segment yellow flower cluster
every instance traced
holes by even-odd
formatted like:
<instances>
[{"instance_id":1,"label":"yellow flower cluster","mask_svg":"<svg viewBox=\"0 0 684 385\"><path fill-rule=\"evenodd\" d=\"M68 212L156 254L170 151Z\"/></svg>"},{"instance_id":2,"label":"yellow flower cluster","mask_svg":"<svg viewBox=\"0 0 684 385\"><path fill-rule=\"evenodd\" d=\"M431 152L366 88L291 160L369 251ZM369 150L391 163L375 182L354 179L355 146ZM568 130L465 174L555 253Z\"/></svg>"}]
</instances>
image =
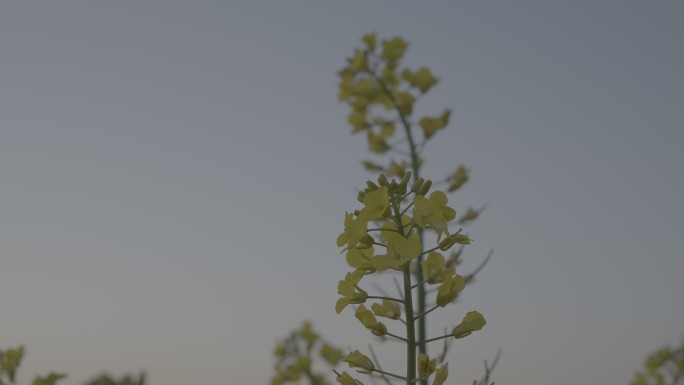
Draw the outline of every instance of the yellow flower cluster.
<instances>
[{"instance_id":1,"label":"yellow flower cluster","mask_svg":"<svg viewBox=\"0 0 684 385\"><path fill-rule=\"evenodd\" d=\"M356 270L347 274L338 284L338 292L341 296L336 305L336 310L339 314L348 304L364 304L369 294L359 286L361 279L366 275L385 270L404 270L423 253L423 246L416 229L433 229L440 238L443 233L447 235L435 249L447 250L455 244L469 244L471 239L461 233L449 234L448 225L456 216L455 210L447 205L448 199L442 191L434 191L426 198L431 182L420 179L408 188L411 173L406 173L401 181L389 182L383 174L378 179L378 184L368 181L366 189L358 196L364 207L354 213L345 213L344 230L337 238L338 247L345 247L347 264ZM454 300L465 284L464 278L456 273L454 267L446 268L444 257L432 249L423 263L425 278L429 284L443 283L438 289L437 302L440 306L444 306ZM387 316L387 303L372 308L377 316ZM374 222L380 226L371 230L379 232L379 240L370 235L368 227L370 222ZM374 245L379 245L385 248L385 253L376 255ZM403 207L411 195L415 195L407 208ZM411 217L404 212L413 207Z\"/></svg>"},{"instance_id":2,"label":"yellow flower cluster","mask_svg":"<svg viewBox=\"0 0 684 385\"><path fill-rule=\"evenodd\" d=\"M343 247L348 265L353 268L338 285L338 292L341 296L334 307L338 314L350 304L358 305L355 312L356 317L374 336L399 338L410 344L416 344L415 337L405 338L389 333L387 326L376 318L380 317L412 323L429 312L417 315L404 299L370 295L359 285L365 276L386 271L400 271L404 275L406 288L412 288L410 276L411 264L421 256L426 256L420 264L423 274L423 280L417 284L437 285L435 307L443 307L453 302L466 285L466 279L457 273L453 261L449 264L440 251L446 251L456 244L467 245L471 240L460 230L452 234L447 227L456 217L456 211L449 206L446 194L440 191L430 192L431 181L420 178L409 187L412 173L406 172L401 180L390 180L382 173L376 182L368 181L365 189L359 193L358 200L364 205L361 209L345 214L344 229L337 239L337 247ZM416 360L417 376L424 379L434 374L433 384L440 385L446 380L449 371L446 363L438 368L436 359L431 359L422 351ZM450 334L435 339L450 337L457 339L462 338L483 327L487 323L480 313L471 310ZM376 368L372 360L357 350L348 355L344 360L353 368L368 374L376 371L384 375L388 374ZM437 246L424 251L419 231L431 230L437 235ZM361 384L344 371L335 378L342 384ZM381 303L373 303L368 309L364 304L370 299L380 299ZM401 319L402 312L400 304L406 305L406 321ZM411 295L410 290L403 295ZM375 252L378 248L384 252Z\"/></svg>"},{"instance_id":3,"label":"yellow flower cluster","mask_svg":"<svg viewBox=\"0 0 684 385\"><path fill-rule=\"evenodd\" d=\"M356 49L348 61L348 65L338 72L340 78L338 99L351 106L348 121L352 128L352 133L366 132L369 150L376 154L385 154L393 148L389 142L395 133L395 125L409 125L414 111L414 106L419 97L428 92L439 81L428 68L422 67L415 71L408 68L399 69L401 61L408 47L408 43L399 37L384 40L378 46L376 35L372 33L363 36L364 48ZM437 116L425 116L419 119L417 123L423 131L424 140L430 139L440 130L448 126L451 111L447 109ZM402 177L406 171L408 164L404 162L397 163L392 159L388 166L381 166L369 161L364 161L364 168L375 171L383 171L390 175Z\"/></svg>"}]
</instances>

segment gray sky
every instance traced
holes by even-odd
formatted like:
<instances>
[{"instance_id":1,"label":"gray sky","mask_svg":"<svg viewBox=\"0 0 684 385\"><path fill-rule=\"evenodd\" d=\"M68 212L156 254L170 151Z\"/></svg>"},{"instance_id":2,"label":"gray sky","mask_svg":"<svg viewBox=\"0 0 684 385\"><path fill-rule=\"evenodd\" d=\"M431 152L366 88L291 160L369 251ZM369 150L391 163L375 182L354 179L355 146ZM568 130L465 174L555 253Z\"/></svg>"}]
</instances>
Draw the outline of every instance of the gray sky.
<instances>
[{"instance_id":1,"label":"gray sky","mask_svg":"<svg viewBox=\"0 0 684 385\"><path fill-rule=\"evenodd\" d=\"M430 67L442 82L419 104L418 113L433 114L452 106L452 126L428 147L425 176L438 179L463 162L473 170L472 179L451 201L458 210L489 203L483 218L469 230L475 240L463 269L473 269L492 246L496 256L456 306L435 315L433 332L458 321L467 310L481 310L489 322L483 331L458 342L450 358L450 383L466 384L481 375L481 361L504 349L494 380L504 385L626 384L649 351L684 337L684 261L681 247L684 145L684 4L677 1L580 1L348 2L115 1L3 2L0 6L0 117L0 347L24 343L29 351L19 379L26 384L34 374L56 369L70 374L65 384L79 384L103 370L117 374L147 370L151 385L268 383L275 340L308 318L332 341L363 349L371 338L349 312L335 315L336 285L348 269L335 244L346 211L356 208L355 192L368 176L358 162L368 157L364 138L350 135L345 106L337 102L337 73L366 31L376 31L380 37L403 36L411 43L405 64ZM382 359L390 366L404 355L385 349Z\"/></svg>"}]
</instances>

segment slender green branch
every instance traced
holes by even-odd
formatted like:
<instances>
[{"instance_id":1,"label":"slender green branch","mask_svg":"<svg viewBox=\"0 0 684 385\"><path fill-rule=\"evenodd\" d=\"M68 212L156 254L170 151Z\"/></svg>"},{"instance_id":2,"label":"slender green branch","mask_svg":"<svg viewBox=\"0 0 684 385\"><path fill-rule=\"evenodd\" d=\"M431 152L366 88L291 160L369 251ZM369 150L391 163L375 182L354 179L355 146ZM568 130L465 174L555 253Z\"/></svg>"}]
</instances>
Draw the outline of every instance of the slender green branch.
<instances>
[{"instance_id":1,"label":"slender green branch","mask_svg":"<svg viewBox=\"0 0 684 385\"><path fill-rule=\"evenodd\" d=\"M421 318L425 316L439 307L439 305L436 305L434 306L428 310L416 316L415 319L417 319Z\"/></svg>"},{"instance_id":2,"label":"slender green branch","mask_svg":"<svg viewBox=\"0 0 684 385\"><path fill-rule=\"evenodd\" d=\"M493 255L494 249L491 249L487 256L479 266L472 272L464 277L466 281L467 282L468 282L472 281L475 277L484 267L489 261Z\"/></svg>"},{"instance_id":3,"label":"slender green branch","mask_svg":"<svg viewBox=\"0 0 684 385\"><path fill-rule=\"evenodd\" d=\"M404 304L406 302L403 300L391 297L385 296L370 296L370 295L366 297L369 299L384 299L400 303Z\"/></svg>"},{"instance_id":4,"label":"slender green branch","mask_svg":"<svg viewBox=\"0 0 684 385\"><path fill-rule=\"evenodd\" d=\"M413 202L411 202L401 213L402 217L413 205ZM405 195L407 196L410 194Z\"/></svg>"},{"instance_id":5,"label":"slender green branch","mask_svg":"<svg viewBox=\"0 0 684 385\"><path fill-rule=\"evenodd\" d=\"M442 336L429 339L423 341L419 341L426 344L428 344L427 343L439 340L446 338L452 337L454 335L450 334L447 334Z\"/></svg>"},{"instance_id":6,"label":"slender green branch","mask_svg":"<svg viewBox=\"0 0 684 385\"><path fill-rule=\"evenodd\" d=\"M399 379L404 380L406 381L407 379L408 378L398 375L388 372L381 370L377 369L374 369L374 372L376 372Z\"/></svg>"},{"instance_id":7,"label":"slender green branch","mask_svg":"<svg viewBox=\"0 0 684 385\"><path fill-rule=\"evenodd\" d=\"M386 231L391 232L400 233L399 231L395 229L383 228L374 228L366 230L367 232L376 231Z\"/></svg>"},{"instance_id":8,"label":"slender green branch","mask_svg":"<svg viewBox=\"0 0 684 385\"><path fill-rule=\"evenodd\" d=\"M476 384L481 385L486 385L489 381L491 374L497 365L499 361L502 351L501 347L497 351L495 358L493 360L491 365L490 366L486 360L484 361L485 373L478 383Z\"/></svg>"},{"instance_id":9,"label":"slender green branch","mask_svg":"<svg viewBox=\"0 0 684 385\"><path fill-rule=\"evenodd\" d=\"M408 342L407 339L402 337L389 332L386 332L386 336L387 335L400 340L406 342Z\"/></svg>"},{"instance_id":10,"label":"slender green branch","mask_svg":"<svg viewBox=\"0 0 684 385\"><path fill-rule=\"evenodd\" d=\"M439 246L435 246L437 247L432 248L421 253L421 257L423 255L429 254L431 252L435 251L439 249Z\"/></svg>"}]
</instances>

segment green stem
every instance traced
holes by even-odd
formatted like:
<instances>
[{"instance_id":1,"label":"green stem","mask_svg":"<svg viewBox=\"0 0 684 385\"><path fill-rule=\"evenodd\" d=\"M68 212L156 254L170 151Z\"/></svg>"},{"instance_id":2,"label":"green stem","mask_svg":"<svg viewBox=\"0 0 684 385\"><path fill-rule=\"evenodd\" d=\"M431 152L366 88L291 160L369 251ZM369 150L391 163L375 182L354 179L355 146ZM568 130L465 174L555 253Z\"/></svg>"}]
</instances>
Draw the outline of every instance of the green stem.
<instances>
[{"instance_id":1,"label":"green stem","mask_svg":"<svg viewBox=\"0 0 684 385\"><path fill-rule=\"evenodd\" d=\"M407 385L411 385L416 376L417 369L416 350L415 322L411 284L411 279L410 264L403 269L403 274L404 307L406 318L406 331L407 359L407 370L406 381ZM396 196L391 196L389 201L394 212L394 219L397 224L398 230L403 234L405 234L400 211L401 200L398 200Z\"/></svg>"},{"instance_id":2,"label":"green stem","mask_svg":"<svg viewBox=\"0 0 684 385\"><path fill-rule=\"evenodd\" d=\"M411 277L410 268L408 265L404 270L404 282L405 302L406 323L407 333L407 385L410 385L412 379L416 378L416 367L417 363L416 358L416 344L415 327L414 320L411 287Z\"/></svg>"},{"instance_id":3,"label":"green stem","mask_svg":"<svg viewBox=\"0 0 684 385\"><path fill-rule=\"evenodd\" d=\"M399 107L392 92L378 75L372 70L371 74L381 87L390 99L399 116L408 140L414 181L419 180L419 166L417 148L412 133L410 124L403 112ZM426 325L425 318L421 317L418 321L418 326L419 342L418 347L420 352L427 354L426 350L426 346L424 342L426 337ZM424 313L426 309L426 294L424 285L419 285L417 293L418 305L418 313ZM405 274L405 289L406 307L412 305L411 296L410 273L407 273L410 267L407 267ZM419 255L417 262L416 277L419 282L423 277L422 264L423 256ZM413 312L407 313L407 329L410 321L410 328L414 334L413 326L414 322L413 317ZM424 238L423 230L419 228L418 233L422 246ZM415 357L415 348L411 351L414 357L412 364L414 369L416 364ZM427 385L427 379L421 379L420 384ZM400 215L397 222L401 225L401 217ZM407 277L406 274L408 274L408 286L406 286Z\"/></svg>"}]
</instances>

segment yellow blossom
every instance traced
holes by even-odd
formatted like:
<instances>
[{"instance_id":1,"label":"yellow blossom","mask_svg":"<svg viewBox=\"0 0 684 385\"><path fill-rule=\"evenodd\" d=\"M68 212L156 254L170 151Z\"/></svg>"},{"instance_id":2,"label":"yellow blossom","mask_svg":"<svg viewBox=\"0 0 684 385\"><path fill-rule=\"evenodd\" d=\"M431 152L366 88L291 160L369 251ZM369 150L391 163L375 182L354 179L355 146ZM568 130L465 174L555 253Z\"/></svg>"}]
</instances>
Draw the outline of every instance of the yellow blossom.
<instances>
[{"instance_id":1,"label":"yellow blossom","mask_svg":"<svg viewBox=\"0 0 684 385\"><path fill-rule=\"evenodd\" d=\"M364 199L364 204L365 206L361 211L359 216L368 221L386 218L390 213L388 187L383 185L376 190L365 194Z\"/></svg>"},{"instance_id":2,"label":"yellow blossom","mask_svg":"<svg viewBox=\"0 0 684 385\"><path fill-rule=\"evenodd\" d=\"M376 270L372 265L371 260L374 254L374 249L372 245L370 248L361 249L355 248L347 249L346 260L349 266L362 271L367 274L375 272Z\"/></svg>"},{"instance_id":3,"label":"yellow blossom","mask_svg":"<svg viewBox=\"0 0 684 385\"><path fill-rule=\"evenodd\" d=\"M378 172L383 170L383 167L370 161L365 160L365 161L362 162L364 168L368 171L374 172Z\"/></svg>"},{"instance_id":4,"label":"yellow blossom","mask_svg":"<svg viewBox=\"0 0 684 385\"><path fill-rule=\"evenodd\" d=\"M420 263L423 269L424 278L428 283L433 284L443 282L446 276L453 276L455 272L455 268L452 267L444 269L446 264L444 256L438 252L435 251L428 253L427 258Z\"/></svg>"},{"instance_id":5,"label":"yellow blossom","mask_svg":"<svg viewBox=\"0 0 684 385\"><path fill-rule=\"evenodd\" d=\"M364 385L360 381L356 380L350 376L347 372L343 372L343 373L337 376L336 379L340 384L345 385Z\"/></svg>"},{"instance_id":6,"label":"yellow blossom","mask_svg":"<svg viewBox=\"0 0 684 385\"><path fill-rule=\"evenodd\" d=\"M367 231L367 222L365 219L357 217L355 220L352 213L345 213L344 232L339 235L337 239L337 246L341 247L346 244L348 248L353 248L362 243L361 248L368 248L372 243L372 237L369 241Z\"/></svg>"},{"instance_id":7,"label":"yellow blossom","mask_svg":"<svg viewBox=\"0 0 684 385\"><path fill-rule=\"evenodd\" d=\"M461 276L457 274L451 276L446 276L442 284L438 289L436 302L440 307L444 307L453 301L457 297L458 293L464 289L465 285L465 279Z\"/></svg>"},{"instance_id":8,"label":"yellow blossom","mask_svg":"<svg viewBox=\"0 0 684 385\"><path fill-rule=\"evenodd\" d=\"M421 67L417 72L412 72L408 69L402 70L402 75L406 81L408 81L411 86L419 89L421 93L425 93L433 86L438 83L438 79L433 76L429 69L425 67Z\"/></svg>"},{"instance_id":9,"label":"yellow blossom","mask_svg":"<svg viewBox=\"0 0 684 385\"><path fill-rule=\"evenodd\" d=\"M395 37L388 40L382 40L382 48L381 58L387 61L388 65L392 66L396 64L398 60L402 58L408 45L408 43L403 39L399 37Z\"/></svg>"},{"instance_id":10,"label":"yellow blossom","mask_svg":"<svg viewBox=\"0 0 684 385\"><path fill-rule=\"evenodd\" d=\"M363 271L356 270L355 272L347 273L344 280L339 281L338 288L338 293L344 297L337 300L335 309L338 314L349 304L360 304L365 302L368 296L367 292L358 287L358 283L359 283L364 274Z\"/></svg>"},{"instance_id":11,"label":"yellow blossom","mask_svg":"<svg viewBox=\"0 0 684 385\"><path fill-rule=\"evenodd\" d=\"M354 55L350 61L349 69L354 72L359 72L368 70L368 67L365 52L361 51L363 50L356 49Z\"/></svg>"},{"instance_id":12,"label":"yellow blossom","mask_svg":"<svg viewBox=\"0 0 684 385\"><path fill-rule=\"evenodd\" d=\"M319 337L319 335L315 333L312 326L310 322L304 322L304 324L301 331L299 332L301 336L306 342L308 347L310 348L315 342Z\"/></svg>"},{"instance_id":13,"label":"yellow blossom","mask_svg":"<svg viewBox=\"0 0 684 385\"><path fill-rule=\"evenodd\" d=\"M367 129L371 127L370 123L367 121L366 112L365 110L358 110L354 109L348 116L348 121L350 125L352 125L353 129L352 133L355 133Z\"/></svg>"},{"instance_id":14,"label":"yellow blossom","mask_svg":"<svg viewBox=\"0 0 684 385\"><path fill-rule=\"evenodd\" d=\"M448 125L450 115L451 111L447 109L438 117L424 117L420 119L419 124L423 130L424 135L425 139L431 138L438 130L442 129Z\"/></svg>"},{"instance_id":15,"label":"yellow blossom","mask_svg":"<svg viewBox=\"0 0 684 385\"><path fill-rule=\"evenodd\" d=\"M449 183L448 192L451 192L455 191L468 181L469 178L467 169L463 166L459 166L455 172L446 178Z\"/></svg>"},{"instance_id":16,"label":"yellow blossom","mask_svg":"<svg viewBox=\"0 0 684 385\"><path fill-rule=\"evenodd\" d=\"M321 348L320 353L324 360L328 362L331 365L336 365L344 356L342 350L334 347L328 344L329 343L324 343Z\"/></svg>"},{"instance_id":17,"label":"yellow blossom","mask_svg":"<svg viewBox=\"0 0 684 385\"><path fill-rule=\"evenodd\" d=\"M448 201L446 195L440 191L433 191L427 200L423 195L416 195L414 199L414 221L417 226L423 228L429 227L435 230L440 238L443 232L448 235L447 223L455 218L456 214L454 209L446 205Z\"/></svg>"},{"instance_id":18,"label":"yellow blossom","mask_svg":"<svg viewBox=\"0 0 684 385\"><path fill-rule=\"evenodd\" d=\"M388 151L390 147L382 136L377 134L372 131L368 131L367 135L367 139L369 146L369 151L379 154L383 154Z\"/></svg>"},{"instance_id":19,"label":"yellow blossom","mask_svg":"<svg viewBox=\"0 0 684 385\"><path fill-rule=\"evenodd\" d=\"M401 314L401 308L396 302L385 299L383 299L381 304L375 303L371 305L371 308L375 314L380 317L383 317L395 320L399 318Z\"/></svg>"},{"instance_id":20,"label":"yellow blossom","mask_svg":"<svg viewBox=\"0 0 684 385\"><path fill-rule=\"evenodd\" d=\"M357 309L355 313L356 318L368 329L376 336L384 336L387 332L386 326L381 322L377 321L373 313L369 310L363 305L360 305Z\"/></svg>"},{"instance_id":21,"label":"yellow blossom","mask_svg":"<svg viewBox=\"0 0 684 385\"><path fill-rule=\"evenodd\" d=\"M374 33L369 33L362 36L362 40L367 46L370 51L374 51L376 46L376 34Z\"/></svg>"},{"instance_id":22,"label":"yellow blossom","mask_svg":"<svg viewBox=\"0 0 684 385\"><path fill-rule=\"evenodd\" d=\"M422 248L419 236L414 232L407 239L400 236L389 238L387 245L387 254L383 255L375 256L372 260L373 267L381 271L389 269L403 269L414 259L420 255Z\"/></svg>"},{"instance_id":23,"label":"yellow blossom","mask_svg":"<svg viewBox=\"0 0 684 385\"><path fill-rule=\"evenodd\" d=\"M479 214L479 212L470 207L469 207L464 215L459 219L459 223L462 224L472 221L478 218Z\"/></svg>"},{"instance_id":24,"label":"yellow blossom","mask_svg":"<svg viewBox=\"0 0 684 385\"><path fill-rule=\"evenodd\" d=\"M393 160L395 159L392 159L386 171L389 176L392 176L403 177L407 171L407 169L409 165L407 161L403 160L402 161L398 163Z\"/></svg>"},{"instance_id":25,"label":"yellow blossom","mask_svg":"<svg viewBox=\"0 0 684 385\"><path fill-rule=\"evenodd\" d=\"M486 325L486 321L482 314L476 311L469 311L463 319L462 322L453 329L452 334L456 339L459 339L469 335L474 331L480 330Z\"/></svg>"},{"instance_id":26,"label":"yellow blossom","mask_svg":"<svg viewBox=\"0 0 684 385\"><path fill-rule=\"evenodd\" d=\"M398 108L402 114L407 116L412 114L413 108L415 101L415 97L409 92L402 91L398 91L394 93L394 97L396 104Z\"/></svg>"}]
</instances>

